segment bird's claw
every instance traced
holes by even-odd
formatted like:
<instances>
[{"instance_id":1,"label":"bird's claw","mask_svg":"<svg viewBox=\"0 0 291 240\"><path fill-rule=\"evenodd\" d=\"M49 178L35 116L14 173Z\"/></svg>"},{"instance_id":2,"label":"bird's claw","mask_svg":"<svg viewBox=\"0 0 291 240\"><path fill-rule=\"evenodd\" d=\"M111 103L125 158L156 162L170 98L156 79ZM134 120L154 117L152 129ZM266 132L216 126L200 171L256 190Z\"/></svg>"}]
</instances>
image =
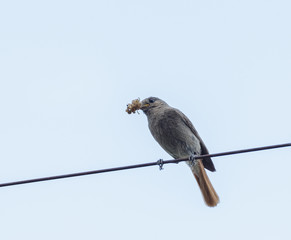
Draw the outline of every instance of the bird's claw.
<instances>
[{"instance_id":1,"label":"bird's claw","mask_svg":"<svg viewBox=\"0 0 291 240\"><path fill-rule=\"evenodd\" d=\"M157 162L157 166L158 165L160 170L163 170L163 166L164 164L163 159L159 159Z\"/></svg>"},{"instance_id":2,"label":"bird's claw","mask_svg":"<svg viewBox=\"0 0 291 240\"><path fill-rule=\"evenodd\" d=\"M195 152L193 155L192 153L189 157L189 160L190 166L195 166L198 160L197 160L196 156L197 156Z\"/></svg>"}]
</instances>

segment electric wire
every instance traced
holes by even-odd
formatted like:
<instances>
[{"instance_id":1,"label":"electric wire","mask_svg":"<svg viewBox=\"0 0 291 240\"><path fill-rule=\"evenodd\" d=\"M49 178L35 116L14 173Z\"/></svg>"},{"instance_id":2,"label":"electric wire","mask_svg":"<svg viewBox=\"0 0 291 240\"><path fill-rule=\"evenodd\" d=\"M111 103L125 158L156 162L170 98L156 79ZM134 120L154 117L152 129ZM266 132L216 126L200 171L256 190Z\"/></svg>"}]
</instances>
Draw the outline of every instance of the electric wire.
<instances>
[{"instance_id":1,"label":"electric wire","mask_svg":"<svg viewBox=\"0 0 291 240\"><path fill-rule=\"evenodd\" d=\"M190 158L181 158L179 159L165 160L159 159L158 161L139 164L125 166L103 169L95 170L61 175L45 177L30 179L11 182L4 183L0 183L0 187L4 187L25 184L39 182L54 180L75 177L102 173L111 172L125 170L139 168L153 166L159 166L160 170L163 170L163 165L167 164L174 163L178 164L179 162L188 161ZM194 157L197 159L201 159L209 157L217 157L231 155L244 153L258 151L267 150L271 149L287 147L291 147L291 143L282 144L267 146L252 148L238 150L218 153L210 154L198 155Z\"/></svg>"}]
</instances>

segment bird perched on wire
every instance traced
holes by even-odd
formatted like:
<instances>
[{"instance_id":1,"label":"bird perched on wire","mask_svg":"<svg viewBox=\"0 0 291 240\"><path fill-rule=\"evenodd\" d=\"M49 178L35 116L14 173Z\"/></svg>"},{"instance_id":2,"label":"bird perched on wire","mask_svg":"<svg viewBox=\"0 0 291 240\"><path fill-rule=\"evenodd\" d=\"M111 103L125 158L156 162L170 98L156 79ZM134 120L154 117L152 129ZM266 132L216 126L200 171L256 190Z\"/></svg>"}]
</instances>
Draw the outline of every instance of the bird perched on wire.
<instances>
[{"instance_id":1,"label":"bird perched on wire","mask_svg":"<svg viewBox=\"0 0 291 240\"><path fill-rule=\"evenodd\" d=\"M194 176L197 181L205 202L207 206L214 207L219 203L219 198L210 181L206 173L204 167L210 171L214 172L215 168L211 158L197 159L195 157L196 155L209 154L209 153L204 143L190 120L179 110L170 106L164 101L155 97L150 97L143 100L141 103L140 109L146 114L148 121L148 125L151 133L155 139L166 152L176 159L189 157L188 165L191 169Z\"/></svg>"}]
</instances>

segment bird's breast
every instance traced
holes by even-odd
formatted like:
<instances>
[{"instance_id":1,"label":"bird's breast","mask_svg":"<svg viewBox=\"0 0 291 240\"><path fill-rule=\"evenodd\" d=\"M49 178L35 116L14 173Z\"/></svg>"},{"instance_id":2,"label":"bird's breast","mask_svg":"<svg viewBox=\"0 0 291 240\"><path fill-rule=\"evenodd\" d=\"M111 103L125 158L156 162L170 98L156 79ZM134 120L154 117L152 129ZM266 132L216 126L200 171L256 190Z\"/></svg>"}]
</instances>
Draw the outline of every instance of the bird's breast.
<instances>
[{"instance_id":1,"label":"bird's breast","mask_svg":"<svg viewBox=\"0 0 291 240\"><path fill-rule=\"evenodd\" d=\"M199 154L201 150L199 141L189 128L185 124L185 123L181 121L177 118L163 114L157 114L149 120L149 128L152 134L155 139L161 146L161 147L173 157L176 158L187 157L191 154L195 152Z\"/></svg>"}]
</instances>

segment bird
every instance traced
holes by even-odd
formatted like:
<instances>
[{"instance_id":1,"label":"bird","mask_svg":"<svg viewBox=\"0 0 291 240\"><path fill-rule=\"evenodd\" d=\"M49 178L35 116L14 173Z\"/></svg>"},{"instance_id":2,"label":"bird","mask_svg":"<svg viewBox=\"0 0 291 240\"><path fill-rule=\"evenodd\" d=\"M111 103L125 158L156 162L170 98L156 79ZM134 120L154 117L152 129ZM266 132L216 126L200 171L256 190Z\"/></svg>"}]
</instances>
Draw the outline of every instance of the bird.
<instances>
[{"instance_id":1,"label":"bird","mask_svg":"<svg viewBox=\"0 0 291 240\"><path fill-rule=\"evenodd\" d=\"M190 168L197 182L202 194L204 200L207 206L214 207L219 203L219 198L206 173L205 168L212 172L216 171L215 167L210 157L201 159L197 159L196 156L204 154L209 154L208 150L191 121L179 110L170 106L164 101L156 97L149 97L141 101L141 106L140 108L147 117L149 130L154 138L165 151L175 159L182 158L190 158L186 163Z\"/></svg>"}]
</instances>

